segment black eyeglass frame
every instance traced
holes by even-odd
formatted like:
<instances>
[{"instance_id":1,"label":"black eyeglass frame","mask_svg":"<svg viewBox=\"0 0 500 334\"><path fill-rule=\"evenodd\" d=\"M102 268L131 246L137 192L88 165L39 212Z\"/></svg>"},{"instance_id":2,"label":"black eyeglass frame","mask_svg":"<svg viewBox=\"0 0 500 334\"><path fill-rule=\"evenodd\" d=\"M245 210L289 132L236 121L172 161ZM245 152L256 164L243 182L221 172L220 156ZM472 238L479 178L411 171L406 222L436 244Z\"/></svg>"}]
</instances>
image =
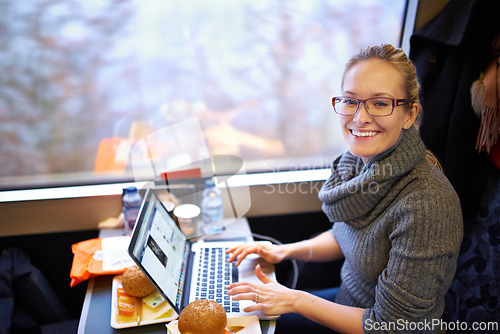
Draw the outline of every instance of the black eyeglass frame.
<instances>
[{"instance_id":1,"label":"black eyeglass frame","mask_svg":"<svg viewBox=\"0 0 500 334\"><path fill-rule=\"evenodd\" d=\"M361 103L364 103L367 111L371 116L378 117L390 116L394 112L394 108L400 106L407 104L412 103L412 100L406 99L396 99L388 97L383 96L379 97L373 97L366 99L358 99L353 97L345 96L337 96L332 98L332 105L334 112L340 115L346 116L350 116L355 115L358 111L360 107ZM381 98L391 100L392 104L392 109L389 114L379 115L375 115L370 112L366 106L366 101L374 99L379 99ZM335 105L335 101L338 99L343 99L343 98L355 100L358 102L356 110L352 113L347 114L345 113L340 113L336 110Z\"/></svg>"}]
</instances>

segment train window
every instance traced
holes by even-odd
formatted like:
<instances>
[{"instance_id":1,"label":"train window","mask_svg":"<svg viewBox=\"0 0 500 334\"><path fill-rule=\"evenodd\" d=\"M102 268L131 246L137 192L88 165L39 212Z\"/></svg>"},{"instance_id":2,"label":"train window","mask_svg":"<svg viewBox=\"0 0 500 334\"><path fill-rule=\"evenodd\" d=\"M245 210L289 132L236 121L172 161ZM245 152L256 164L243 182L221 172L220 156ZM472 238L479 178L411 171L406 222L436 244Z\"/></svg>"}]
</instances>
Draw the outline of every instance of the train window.
<instances>
[{"instance_id":1,"label":"train window","mask_svg":"<svg viewBox=\"0 0 500 334\"><path fill-rule=\"evenodd\" d=\"M263 0L221 0L209 1L187 0L92 0L18 1L0 0L3 15L0 19L1 67L0 86L0 188L7 189L64 184L92 184L132 178L134 148L141 139L149 138L148 147L159 147L160 159L170 159L163 166L179 166L190 159L183 150L193 137L189 135L173 138L171 128L185 121L193 121L203 143L201 155L214 154L237 156L244 161L247 173L317 168L329 165L332 159L345 149L330 102L339 89L340 78L347 58L363 47L371 44L390 43L400 46L407 1L354 0L350 1L330 0L289 1Z\"/></svg>"}]
</instances>

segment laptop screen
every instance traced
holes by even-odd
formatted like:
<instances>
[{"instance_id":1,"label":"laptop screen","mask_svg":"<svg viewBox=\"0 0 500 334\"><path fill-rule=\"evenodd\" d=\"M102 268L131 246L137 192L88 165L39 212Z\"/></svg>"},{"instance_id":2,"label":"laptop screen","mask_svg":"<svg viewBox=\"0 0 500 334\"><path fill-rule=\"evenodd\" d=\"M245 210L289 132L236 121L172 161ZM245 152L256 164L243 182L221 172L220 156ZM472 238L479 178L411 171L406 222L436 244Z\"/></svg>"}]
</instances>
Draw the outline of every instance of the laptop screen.
<instances>
[{"instance_id":1,"label":"laptop screen","mask_svg":"<svg viewBox=\"0 0 500 334\"><path fill-rule=\"evenodd\" d=\"M153 191L149 190L135 228L132 238L129 250L144 269L149 274L150 278L155 277L154 282L157 286L165 295L171 303L174 303L178 310L180 309L182 293L190 247L185 236L175 222Z\"/></svg>"}]
</instances>

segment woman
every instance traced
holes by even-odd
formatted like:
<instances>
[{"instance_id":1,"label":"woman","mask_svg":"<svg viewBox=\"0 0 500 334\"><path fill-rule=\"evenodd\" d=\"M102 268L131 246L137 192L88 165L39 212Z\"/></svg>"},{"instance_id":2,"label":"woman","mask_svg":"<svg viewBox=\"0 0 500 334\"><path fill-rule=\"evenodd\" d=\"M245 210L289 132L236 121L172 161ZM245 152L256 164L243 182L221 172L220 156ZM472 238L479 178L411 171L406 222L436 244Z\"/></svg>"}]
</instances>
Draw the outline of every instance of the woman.
<instances>
[{"instance_id":1,"label":"woman","mask_svg":"<svg viewBox=\"0 0 500 334\"><path fill-rule=\"evenodd\" d=\"M441 329L437 325L444 309L444 296L453 278L462 235L462 219L458 197L446 177L425 159L426 150L414 124L420 108L419 91L415 68L402 51L389 45L367 47L347 63L342 80L342 96L333 98L334 111L338 114L343 135L349 150L333 162L332 173L319 192L319 197L323 202L323 210L333 224L333 228L312 239L292 244L264 246L257 243L230 249L230 260L239 264L248 254L255 253L273 263L278 263L285 259L295 259L307 261L327 261L345 258L341 273L342 283L337 294L327 291L316 294L290 289L270 280L258 266L255 271L263 284L257 285L242 282L230 285L228 289L234 300L248 299L255 301L246 311L260 310L269 314L282 314L277 324L277 333L363 332L390 331L402 332L415 330L435 332Z\"/></svg>"}]
</instances>

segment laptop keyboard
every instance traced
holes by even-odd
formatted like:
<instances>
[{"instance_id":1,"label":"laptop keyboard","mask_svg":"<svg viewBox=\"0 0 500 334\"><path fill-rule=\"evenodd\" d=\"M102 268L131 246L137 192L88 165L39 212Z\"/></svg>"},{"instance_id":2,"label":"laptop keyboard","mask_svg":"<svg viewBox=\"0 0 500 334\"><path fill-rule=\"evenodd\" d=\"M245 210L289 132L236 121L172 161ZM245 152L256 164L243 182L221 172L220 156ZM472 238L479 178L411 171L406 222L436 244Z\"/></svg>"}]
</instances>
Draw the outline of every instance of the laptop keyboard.
<instances>
[{"instance_id":1,"label":"laptop keyboard","mask_svg":"<svg viewBox=\"0 0 500 334\"><path fill-rule=\"evenodd\" d=\"M232 263L227 262L230 255L226 253L226 249L222 248L205 248L200 251L201 254L198 259L200 271L197 279L195 299L206 299L213 300L222 305L227 312L240 312L239 301L232 301L227 292L226 286L234 282L238 282L238 268Z\"/></svg>"}]
</instances>

